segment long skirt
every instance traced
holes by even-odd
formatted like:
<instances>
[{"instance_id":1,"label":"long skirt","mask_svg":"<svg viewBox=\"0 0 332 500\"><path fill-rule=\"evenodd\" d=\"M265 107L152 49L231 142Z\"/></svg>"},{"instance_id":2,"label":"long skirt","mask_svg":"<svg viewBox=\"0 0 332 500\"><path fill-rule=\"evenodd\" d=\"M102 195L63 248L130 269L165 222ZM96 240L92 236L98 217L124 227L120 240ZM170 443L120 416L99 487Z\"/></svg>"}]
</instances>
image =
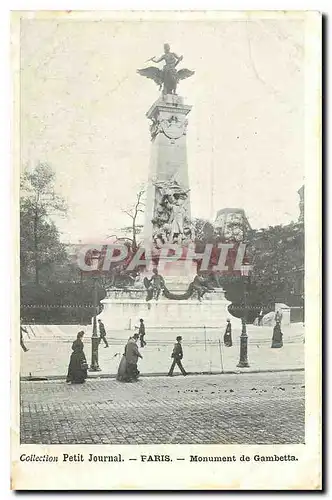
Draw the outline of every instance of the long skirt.
<instances>
[{"instance_id":1,"label":"long skirt","mask_svg":"<svg viewBox=\"0 0 332 500\"><path fill-rule=\"evenodd\" d=\"M128 380L127 367L127 363L125 355L123 355L120 362L118 369L117 376L117 380L120 381L124 382Z\"/></svg>"},{"instance_id":2,"label":"long skirt","mask_svg":"<svg viewBox=\"0 0 332 500\"><path fill-rule=\"evenodd\" d=\"M232 345L232 338L231 333L225 333L224 336L224 345L227 347L231 347Z\"/></svg>"},{"instance_id":3,"label":"long skirt","mask_svg":"<svg viewBox=\"0 0 332 500\"><path fill-rule=\"evenodd\" d=\"M140 373L138 369L137 368L137 363L128 363L127 361L127 367L126 371L128 376L128 380L129 382L133 381L137 381L138 377Z\"/></svg>"},{"instance_id":4,"label":"long skirt","mask_svg":"<svg viewBox=\"0 0 332 500\"><path fill-rule=\"evenodd\" d=\"M86 363L86 359L84 353L72 352L68 369L67 377L66 381L69 382L79 384L84 383L87 376L87 369L82 367L83 364Z\"/></svg>"},{"instance_id":5,"label":"long skirt","mask_svg":"<svg viewBox=\"0 0 332 500\"><path fill-rule=\"evenodd\" d=\"M276 324L273 330L273 334L271 348L279 348L283 347L283 338L282 340L283 335L279 324Z\"/></svg>"}]
</instances>

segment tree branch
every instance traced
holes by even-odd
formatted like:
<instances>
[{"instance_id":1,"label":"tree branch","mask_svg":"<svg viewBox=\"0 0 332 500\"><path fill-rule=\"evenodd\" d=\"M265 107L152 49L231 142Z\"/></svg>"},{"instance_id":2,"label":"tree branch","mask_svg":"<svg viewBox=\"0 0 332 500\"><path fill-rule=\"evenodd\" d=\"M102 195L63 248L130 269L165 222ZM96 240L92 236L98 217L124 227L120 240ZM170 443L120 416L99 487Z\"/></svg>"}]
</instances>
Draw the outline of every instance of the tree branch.
<instances>
[{"instance_id":1,"label":"tree branch","mask_svg":"<svg viewBox=\"0 0 332 500\"><path fill-rule=\"evenodd\" d=\"M134 217L130 212L126 210L122 210L122 212L126 214L131 218L133 219Z\"/></svg>"}]
</instances>

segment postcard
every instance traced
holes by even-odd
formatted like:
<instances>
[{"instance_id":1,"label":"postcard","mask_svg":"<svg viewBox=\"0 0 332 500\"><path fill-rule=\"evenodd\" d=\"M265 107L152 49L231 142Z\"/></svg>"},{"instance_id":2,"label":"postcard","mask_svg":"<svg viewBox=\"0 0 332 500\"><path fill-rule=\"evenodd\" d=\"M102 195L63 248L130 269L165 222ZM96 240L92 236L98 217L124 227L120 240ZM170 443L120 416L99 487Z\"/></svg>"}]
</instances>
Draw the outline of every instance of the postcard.
<instances>
[{"instance_id":1,"label":"postcard","mask_svg":"<svg viewBox=\"0 0 332 500\"><path fill-rule=\"evenodd\" d=\"M321 73L322 18L319 12L288 11L17 11L12 13L11 46L13 97L13 163L15 186L13 197L13 250L16 256L12 343L11 488L15 490L314 490L322 489L321 422Z\"/></svg>"}]
</instances>

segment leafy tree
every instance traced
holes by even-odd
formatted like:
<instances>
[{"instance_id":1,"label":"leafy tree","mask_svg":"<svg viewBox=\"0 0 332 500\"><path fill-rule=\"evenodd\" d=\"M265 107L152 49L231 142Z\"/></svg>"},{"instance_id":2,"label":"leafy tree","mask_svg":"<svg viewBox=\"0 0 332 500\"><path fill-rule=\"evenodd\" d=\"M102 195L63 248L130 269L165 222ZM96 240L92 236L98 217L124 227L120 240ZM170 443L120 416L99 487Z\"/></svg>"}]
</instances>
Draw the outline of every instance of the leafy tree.
<instances>
[{"instance_id":1,"label":"leafy tree","mask_svg":"<svg viewBox=\"0 0 332 500\"><path fill-rule=\"evenodd\" d=\"M293 223L283 226L280 225L256 231L252 231L248 239L248 257L251 261L253 265L253 272L252 281L257 291L261 295L263 303L272 302L285 302L292 306L302 302L304 291L304 225L301 223Z\"/></svg>"},{"instance_id":2,"label":"leafy tree","mask_svg":"<svg viewBox=\"0 0 332 500\"><path fill-rule=\"evenodd\" d=\"M50 273L53 266L57 264L63 264L67 262L67 256L65 247L60 241L59 233L51 217L55 215L64 214L66 210L63 199L56 194L54 190L55 175L50 166L44 163L38 163L33 172L26 172L22 175L21 184L20 223L20 249L21 281L29 281L33 280L36 285L40 284L41 277L45 278Z\"/></svg>"},{"instance_id":3,"label":"leafy tree","mask_svg":"<svg viewBox=\"0 0 332 500\"><path fill-rule=\"evenodd\" d=\"M252 274L246 285L247 295L248 321L254 319L262 307L267 311L273 308L275 302L283 302L291 306L302 306L304 290L304 223L292 223L284 226L280 225L256 230L246 227L242 243L246 243L246 259L252 266ZM226 262L230 267L230 272L214 273L214 280L226 290L226 296L232 303L232 313L237 316L243 316L244 287L240 272L232 270L236 255L236 249L239 242L239 225L234 222L234 235L232 230L233 225L229 223L227 238L219 232L217 227L212 235L209 223L197 218L196 223L197 238L196 242L196 249L202 252L206 243L213 243L216 248L218 243L235 243L234 252L229 250L229 258Z\"/></svg>"},{"instance_id":4,"label":"leafy tree","mask_svg":"<svg viewBox=\"0 0 332 500\"><path fill-rule=\"evenodd\" d=\"M247 235L246 244L246 259L252 264L252 273L246 284L247 296L248 320L254 320L261 308L266 312L273 309L276 302L283 302L290 306L302 306L304 291L304 226L300 223L292 223L284 226L272 226L258 230L250 230ZM244 293L243 280L237 272L232 275L222 276L220 279L226 291L227 298L232 302L233 314L240 317L243 315L243 303Z\"/></svg>"},{"instance_id":5,"label":"leafy tree","mask_svg":"<svg viewBox=\"0 0 332 500\"><path fill-rule=\"evenodd\" d=\"M211 222L205 219L198 218L194 218L192 222L193 222L195 233L195 238L196 242L213 243L215 238L215 233L213 225Z\"/></svg>"}]
</instances>

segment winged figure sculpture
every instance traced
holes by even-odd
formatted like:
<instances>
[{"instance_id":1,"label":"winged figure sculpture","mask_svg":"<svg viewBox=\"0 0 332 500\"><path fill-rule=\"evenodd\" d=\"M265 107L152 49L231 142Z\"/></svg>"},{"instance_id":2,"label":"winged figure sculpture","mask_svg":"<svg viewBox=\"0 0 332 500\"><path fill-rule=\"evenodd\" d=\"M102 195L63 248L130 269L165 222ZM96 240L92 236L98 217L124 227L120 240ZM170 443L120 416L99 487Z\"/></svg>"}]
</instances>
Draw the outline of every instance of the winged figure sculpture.
<instances>
[{"instance_id":1,"label":"winged figure sculpture","mask_svg":"<svg viewBox=\"0 0 332 500\"><path fill-rule=\"evenodd\" d=\"M179 81L187 78L193 75L195 72L188 69L175 70L177 65L183 58L183 56L178 56L174 53L170 52L170 46L166 43L164 46L164 54L159 58L152 57L149 61L157 62L165 61L164 67L160 70L159 68L152 66L137 70L137 73L154 81L158 85L160 90L162 89L163 94L176 94L176 88Z\"/></svg>"}]
</instances>

